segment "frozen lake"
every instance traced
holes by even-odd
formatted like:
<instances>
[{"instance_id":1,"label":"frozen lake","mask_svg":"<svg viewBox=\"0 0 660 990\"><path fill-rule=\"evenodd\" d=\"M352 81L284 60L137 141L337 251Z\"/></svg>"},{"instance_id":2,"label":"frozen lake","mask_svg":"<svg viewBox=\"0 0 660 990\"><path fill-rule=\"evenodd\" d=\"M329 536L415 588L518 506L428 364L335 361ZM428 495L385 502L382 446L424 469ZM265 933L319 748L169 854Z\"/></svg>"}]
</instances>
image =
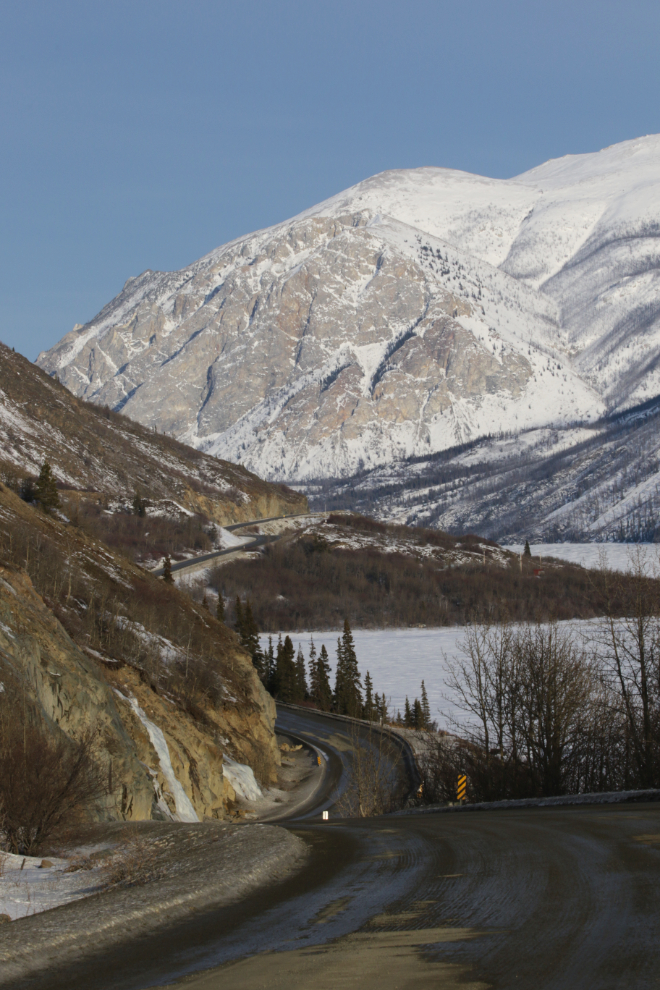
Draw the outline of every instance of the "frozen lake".
<instances>
[{"instance_id":1,"label":"frozen lake","mask_svg":"<svg viewBox=\"0 0 660 990\"><path fill-rule=\"evenodd\" d=\"M433 717L441 728L451 728L447 716L450 712L459 717L448 696L446 660L460 655L460 645L466 636L463 626L442 628L371 630L353 630L359 667L363 680L367 669L371 674L375 691L386 694L391 709L403 711L406 694L411 701L420 695L420 684L424 679ZM639 552L643 553L649 573L660 572L658 565L660 546L655 544L587 544L558 543L554 544L533 544L530 548L535 558L552 556L592 568L599 568L602 549L609 568L624 572L630 569L632 556ZM318 651L325 642L334 676L338 632L312 633ZM310 633L290 633L296 650L300 645L308 658ZM567 623L578 635L588 633L593 621ZM520 553L523 549L521 545L506 548ZM267 645L267 637L262 637L262 644Z\"/></svg>"},{"instance_id":2,"label":"frozen lake","mask_svg":"<svg viewBox=\"0 0 660 990\"><path fill-rule=\"evenodd\" d=\"M551 544L530 544L530 549L534 558L554 557L592 569L600 568L601 555L604 555L607 567L612 570L626 572L631 569L631 559L636 559L637 553L641 553L651 573L658 568L660 545L656 544L579 543L555 543ZM524 550L524 544L506 546L505 548L519 554Z\"/></svg>"},{"instance_id":3,"label":"frozen lake","mask_svg":"<svg viewBox=\"0 0 660 990\"><path fill-rule=\"evenodd\" d=\"M406 694L411 701L420 695L421 680L425 681L432 715L440 728L451 729L449 713L464 723L465 717L453 706L446 683L448 671L446 660L460 656L460 646L465 637L465 629L461 626L443 628L372 630L353 630L357 658L362 680L367 670L371 674L375 691L386 695L391 710L403 712ZM333 687L338 631L308 633L290 633L296 652L300 644L307 660L309 653L309 641L312 634L318 652L322 644L326 645L332 670L331 683ZM588 635L597 620L562 622L574 631L576 636ZM267 647L267 636L261 636L262 647Z\"/></svg>"}]
</instances>

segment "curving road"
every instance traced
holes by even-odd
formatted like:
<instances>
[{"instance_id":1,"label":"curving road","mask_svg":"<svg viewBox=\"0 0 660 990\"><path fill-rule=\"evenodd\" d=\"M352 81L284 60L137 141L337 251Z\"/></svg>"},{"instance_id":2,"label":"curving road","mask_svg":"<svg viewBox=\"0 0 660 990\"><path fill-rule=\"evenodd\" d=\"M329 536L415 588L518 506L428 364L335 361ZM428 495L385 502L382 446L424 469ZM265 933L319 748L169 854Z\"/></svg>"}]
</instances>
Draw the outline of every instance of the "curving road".
<instances>
[{"instance_id":1,"label":"curving road","mask_svg":"<svg viewBox=\"0 0 660 990\"><path fill-rule=\"evenodd\" d=\"M135 942L62 975L50 973L48 989L129 990L174 984L192 990L384 990L460 988L542 990L643 990L660 986L660 804L627 804L399 815L377 819L339 820L331 811L350 770L351 724L293 708L278 709L278 729L315 746L326 757L321 783L287 826L308 843L309 859L305 870L234 905L202 915L161 934ZM408 772L403 751L390 757L404 777ZM318 816L323 807L330 807L330 822L321 824Z\"/></svg>"},{"instance_id":2,"label":"curving road","mask_svg":"<svg viewBox=\"0 0 660 990\"><path fill-rule=\"evenodd\" d=\"M279 536L256 535L251 539L247 540L243 545L230 547L222 550L218 550L173 562L171 566L172 573L198 569L203 564L214 559L247 551L277 540ZM294 513L288 515L258 519L240 523L232 524L222 528L228 531L234 531L251 526L288 519L319 515L319 513ZM157 577L162 577L164 573L164 567L154 568L150 573Z\"/></svg>"}]
</instances>

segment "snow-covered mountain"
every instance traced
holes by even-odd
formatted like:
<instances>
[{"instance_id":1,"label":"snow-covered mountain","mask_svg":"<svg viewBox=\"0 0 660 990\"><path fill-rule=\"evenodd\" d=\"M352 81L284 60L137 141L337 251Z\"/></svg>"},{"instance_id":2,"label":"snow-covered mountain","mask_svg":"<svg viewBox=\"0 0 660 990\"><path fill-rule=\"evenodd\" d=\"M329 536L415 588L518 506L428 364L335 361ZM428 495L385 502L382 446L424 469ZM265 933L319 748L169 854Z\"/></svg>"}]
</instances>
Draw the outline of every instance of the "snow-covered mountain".
<instances>
[{"instance_id":1,"label":"snow-covered mountain","mask_svg":"<svg viewBox=\"0 0 660 990\"><path fill-rule=\"evenodd\" d=\"M521 433L483 438L425 458L414 458L362 472L352 478L316 480L299 486L307 495L313 508L350 509L387 521L436 528L453 533L476 533L505 544L525 541L538 542L660 542L660 396L630 409L608 416L592 425L536 428Z\"/></svg>"},{"instance_id":2,"label":"snow-covered mountain","mask_svg":"<svg viewBox=\"0 0 660 990\"><path fill-rule=\"evenodd\" d=\"M660 136L650 136L586 155L566 156L509 180L495 180L439 168L389 171L369 179L286 222L226 244L178 273L147 272L128 280L122 292L87 325L77 327L37 361L78 395L116 409L211 453L243 464L271 480L345 476L410 456L425 455L493 433L596 420L608 411L630 407L660 392Z\"/></svg>"}]
</instances>

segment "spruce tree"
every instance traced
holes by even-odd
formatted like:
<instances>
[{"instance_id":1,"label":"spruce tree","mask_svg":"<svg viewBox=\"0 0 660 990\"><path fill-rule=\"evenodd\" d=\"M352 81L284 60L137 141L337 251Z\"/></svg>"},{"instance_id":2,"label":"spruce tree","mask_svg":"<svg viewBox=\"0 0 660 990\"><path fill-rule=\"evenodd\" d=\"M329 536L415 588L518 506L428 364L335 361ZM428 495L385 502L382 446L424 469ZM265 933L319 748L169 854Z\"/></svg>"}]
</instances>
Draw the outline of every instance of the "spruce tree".
<instances>
[{"instance_id":1,"label":"spruce tree","mask_svg":"<svg viewBox=\"0 0 660 990\"><path fill-rule=\"evenodd\" d=\"M136 492L133 499L132 505L134 513L139 517L143 519L146 515L146 501Z\"/></svg>"},{"instance_id":2,"label":"spruce tree","mask_svg":"<svg viewBox=\"0 0 660 990\"><path fill-rule=\"evenodd\" d=\"M241 643L252 657L260 644L258 628L254 619L251 607L251 603L247 599L242 615Z\"/></svg>"},{"instance_id":3,"label":"spruce tree","mask_svg":"<svg viewBox=\"0 0 660 990\"><path fill-rule=\"evenodd\" d=\"M365 690L365 697L363 709L363 718L370 721L373 721L375 712L374 705L374 700L372 695L373 689L372 680L368 670L365 676L364 686Z\"/></svg>"},{"instance_id":4,"label":"spruce tree","mask_svg":"<svg viewBox=\"0 0 660 990\"><path fill-rule=\"evenodd\" d=\"M282 643L279 639L276 662L276 690L278 699L283 702L290 702L294 699L296 687L296 676L295 653L291 638L287 635Z\"/></svg>"},{"instance_id":5,"label":"spruce tree","mask_svg":"<svg viewBox=\"0 0 660 990\"><path fill-rule=\"evenodd\" d=\"M312 637L310 637L308 668L309 686L309 692L310 698L314 703L318 704L317 696L318 694L317 656L316 648Z\"/></svg>"},{"instance_id":6,"label":"spruce tree","mask_svg":"<svg viewBox=\"0 0 660 990\"><path fill-rule=\"evenodd\" d=\"M170 584L174 583L172 572L172 568L171 559L169 555L167 555L164 560L163 569L163 579L165 583Z\"/></svg>"},{"instance_id":7,"label":"spruce tree","mask_svg":"<svg viewBox=\"0 0 660 990\"><path fill-rule=\"evenodd\" d=\"M225 610L224 601L221 588L218 591L218 597L216 611L216 618L221 622L225 623Z\"/></svg>"},{"instance_id":8,"label":"spruce tree","mask_svg":"<svg viewBox=\"0 0 660 990\"><path fill-rule=\"evenodd\" d=\"M206 593L204 592L202 600L202 606L206 611L210 611L208 600Z\"/></svg>"},{"instance_id":9,"label":"spruce tree","mask_svg":"<svg viewBox=\"0 0 660 990\"><path fill-rule=\"evenodd\" d=\"M265 676L264 683L271 694L275 694L275 682L276 676L275 657L272 636L268 636L268 640L269 644L268 649L265 655Z\"/></svg>"},{"instance_id":10,"label":"spruce tree","mask_svg":"<svg viewBox=\"0 0 660 990\"><path fill-rule=\"evenodd\" d=\"M345 619L343 637L338 641L337 652L337 663L335 693L335 708L338 713L360 718L362 710L362 698L360 678L353 638L348 619Z\"/></svg>"},{"instance_id":11,"label":"spruce tree","mask_svg":"<svg viewBox=\"0 0 660 990\"><path fill-rule=\"evenodd\" d=\"M425 686L424 680L421 681L421 703L423 718L423 728L428 730L431 726L431 712L428 697Z\"/></svg>"},{"instance_id":12,"label":"spruce tree","mask_svg":"<svg viewBox=\"0 0 660 990\"><path fill-rule=\"evenodd\" d=\"M60 508L60 500L55 478L48 462L44 461L34 489L34 494L36 499L46 511L53 509Z\"/></svg>"},{"instance_id":13,"label":"spruce tree","mask_svg":"<svg viewBox=\"0 0 660 990\"><path fill-rule=\"evenodd\" d=\"M404 718L404 726L409 728L412 727L412 711L408 697L407 695L405 699Z\"/></svg>"},{"instance_id":14,"label":"spruce tree","mask_svg":"<svg viewBox=\"0 0 660 990\"><path fill-rule=\"evenodd\" d=\"M259 644L252 654L252 663L258 674L262 683L266 683L268 678L267 663L267 659Z\"/></svg>"},{"instance_id":15,"label":"spruce tree","mask_svg":"<svg viewBox=\"0 0 660 990\"><path fill-rule=\"evenodd\" d=\"M308 693L305 672L305 659L300 644L298 651L295 664L295 675L294 702L300 702L306 700Z\"/></svg>"},{"instance_id":16,"label":"spruce tree","mask_svg":"<svg viewBox=\"0 0 660 990\"><path fill-rule=\"evenodd\" d=\"M330 684L330 667L328 654L325 646L323 643L321 649L316 665L317 675L317 687L316 702L322 711L331 711L333 699Z\"/></svg>"},{"instance_id":17,"label":"spruce tree","mask_svg":"<svg viewBox=\"0 0 660 990\"><path fill-rule=\"evenodd\" d=\"M242 643L244 634L244 625L242 604L238 595L237 594L235 602L235 618L234 627Z\"/></svg>"},{"instance_id":18,"label":"spruce tree","mask_svg":"<svg viewBox=\"0 0 660 990\"><path fill-rule=\"evenodd\" d=\"M378 710L379 716L379 720L382 724L386 724L389 720L389 715L387 702L384 692L381 696L379 705Z\"/></svg>"},{"instance_id":19,"label":"spruce tree","mask_svg":"<svg viewBox=\"0 0 660 990\"><path fill-rule=\"evenodd\" d=\"M416 729L422 729L424 720L423 712L420 700L415 698L412 710L412 726Z\"/></svg>"},{"instance_id":20,"label":"spruce tree","mask_svg":"<svg viewBox=\"0 0 660 990\"><path fill-rule=\"evenodd\" d=\"M523 556L527 558L531 558L531 551L530 546L528 540L526 540L525 543L524 547Z\"/></svg>"}]
</instances>

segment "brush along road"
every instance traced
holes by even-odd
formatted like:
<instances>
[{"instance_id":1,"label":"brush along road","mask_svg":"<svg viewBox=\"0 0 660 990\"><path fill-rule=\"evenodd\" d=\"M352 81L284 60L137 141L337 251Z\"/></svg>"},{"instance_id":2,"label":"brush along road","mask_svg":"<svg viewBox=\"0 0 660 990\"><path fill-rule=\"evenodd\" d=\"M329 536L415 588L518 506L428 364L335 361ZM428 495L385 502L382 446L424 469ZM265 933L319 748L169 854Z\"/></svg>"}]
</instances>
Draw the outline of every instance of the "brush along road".
<instances>
[{"instance_id":1,"label":"brush along road","mask_svg":"<svg viewBox=\"0 0 660 990\"><path fill-rule=\"evenodd\" d=\"M55 990L83 987L87 990L124 990L176 984L189 990L344 990L349 987L378 990L463 988L544 990L598 990L657 987L660 958L660 803L637 803L402 815L340 821L332 811L350 772L351 724L288 708L280 712L278 724L287 734L311 741L330 758L322 786L295 815L316 814L286 826L307 845L308 857L302 869L229 906L199 911L155 933L131 941L129 930L113 948L60 968L54 961L48 973L11 986ZM325 801L331 806L329 823L318 820ZM93 928L93 901L86 901L87 913Z\"/></svg>"}]
</instances>

